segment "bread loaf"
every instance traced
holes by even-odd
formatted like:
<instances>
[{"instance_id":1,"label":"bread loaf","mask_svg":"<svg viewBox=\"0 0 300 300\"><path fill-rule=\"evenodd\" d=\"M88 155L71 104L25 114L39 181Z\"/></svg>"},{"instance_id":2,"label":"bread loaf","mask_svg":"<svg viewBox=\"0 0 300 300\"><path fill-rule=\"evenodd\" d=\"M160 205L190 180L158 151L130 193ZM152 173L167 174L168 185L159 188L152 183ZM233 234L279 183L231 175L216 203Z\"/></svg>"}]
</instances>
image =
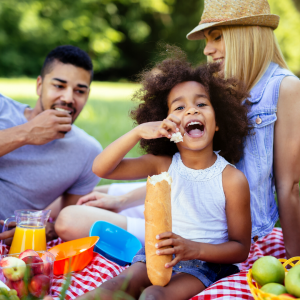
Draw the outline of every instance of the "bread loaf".
<instances>
[{"instance_id":1,"label":"bread loaf","mask_svg":"<svg viewBox=\"0 0 300 300\"><path fill-rule=\"evenodd\" d=\"M165 264L172 261L172 255L157 255L155 251L159 250L154 245L160 241L156 239L157 235L167 231L172 231L171 204L171 178L167 172L162 172L164 173L147 178L147 192L145 202L145 209L144 213L145 219L145 245L146 259L147 273L150 280L153 285L165 286L170 281L172 273L172 268L165 268ZM169 248L168 246L163 248Z\"/></svg>"}]
</instances>

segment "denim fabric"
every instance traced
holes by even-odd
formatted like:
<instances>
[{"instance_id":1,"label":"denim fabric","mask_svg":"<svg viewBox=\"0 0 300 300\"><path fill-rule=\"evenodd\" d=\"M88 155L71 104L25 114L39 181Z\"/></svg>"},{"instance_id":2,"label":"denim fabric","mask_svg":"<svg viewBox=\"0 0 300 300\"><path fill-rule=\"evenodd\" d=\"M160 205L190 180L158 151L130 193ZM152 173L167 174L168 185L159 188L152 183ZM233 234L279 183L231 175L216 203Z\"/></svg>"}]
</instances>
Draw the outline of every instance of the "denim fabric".
<instances>
[{"instance_id":1,"label":"denim fabric","mask_svg":"<svg viewBox=\"0 0 300 300\"><path fill-rule=\"evenodd\" d=\"M277 119L276 115L280 84L284 77L289 76L295 76L289 71L280 67L276 63L271 63L261 79L251 91L249 100L251 104L248 116L254 129L250 135L246 138L243 155L241 159L235 166L244 173L248 180L250 188L251 198L252 238L254 242L259 237L263 237L271 232L279 216L274 194L275 190L273 167L274 124Z\"/></svg>"},{"instance_id":2,"label":"denim fabric","mask_svg":"<svg viewBox=\"0 0 300 300\"><path fill-rule=\"evenodd\" d=\"M239 268L235 265L229 264L220 264L210 263L199 260L190 260L186 261L182 261L177 264L173 267L173 276L177 273L186 273L194 276L200 280L205 286L205 287L209 287L211 285L215 282L223 278L239 272ZM146 263L145 249L143 246L137 253L133 259L132 264L137 262L141 262ZM176 257L173 255L173 259Z\"/></svg>"}]
</instances>

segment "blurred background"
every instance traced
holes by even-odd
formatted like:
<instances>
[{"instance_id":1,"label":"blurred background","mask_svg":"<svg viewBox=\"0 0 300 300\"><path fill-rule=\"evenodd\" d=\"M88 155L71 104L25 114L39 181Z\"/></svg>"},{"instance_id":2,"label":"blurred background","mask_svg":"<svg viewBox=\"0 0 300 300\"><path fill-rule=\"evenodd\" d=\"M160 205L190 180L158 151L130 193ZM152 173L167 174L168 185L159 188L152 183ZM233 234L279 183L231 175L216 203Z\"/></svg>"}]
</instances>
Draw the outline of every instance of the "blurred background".
<instances>
[{"instance_id":1,"label":"blurred background","mask_svg":"<svg viewBox=\"0 0 300 300\"><path fill-rule=\"evenodd\" d=\"M135 81L138 73L158 58L158 42L163 42L180 46L187 54L191 62L195 64L205 60L203 53L204 41L188 41L185 36L190 31L199 23L203 7L203 0L0 0L0 93L19 101L34 106L36 101L35 86L35 79L39 74L46 54L58 45L70 44L80 47L89 54L93 62L95 74L91 89L91 96L86 106L76 121L76 125L82 128L97 139L105 147L114 140L132 128L133 124L127 114L136 103L130 101L132 94L139 86ZM278 14L281 18L279 27L275 32L281 48L289 67L296 75L300 76L300 0L269 0L271 8L271 13ZM127 156L134 157L140 154L136 146ZM104 179L101 184L108 183Z\"/></svg>"}]
</instances>

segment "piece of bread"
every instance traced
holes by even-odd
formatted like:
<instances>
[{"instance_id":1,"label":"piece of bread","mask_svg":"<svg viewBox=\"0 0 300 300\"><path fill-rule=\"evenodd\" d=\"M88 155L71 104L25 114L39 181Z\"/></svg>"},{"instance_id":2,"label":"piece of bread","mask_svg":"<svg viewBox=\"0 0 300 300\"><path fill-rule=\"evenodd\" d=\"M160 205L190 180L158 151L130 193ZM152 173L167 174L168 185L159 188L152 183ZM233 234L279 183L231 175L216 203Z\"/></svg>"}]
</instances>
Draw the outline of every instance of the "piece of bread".
<instances>
[{"instance_id":1,"label":"piece of bread","mask_svg":"<svg viewBox=\"0 0 300 300\"><path fill-rule=\"evenodd\" d=\"M172 268L166 268L165 264L172 261L172 255L157 255L155 251L159 250L154 245L160 241L156 239L157 235L167 231L172 231L171 204L171 185L172 179L166 171L161 174L148 177L147 182L147 192L145 202L145 209L144 213L145 219L145 241L146 263L148 277L153 285L166 286L169 282L172 275ZM160 249L162 249L171 247L165 247Z\"/></svg>"},{"instance_id":2,"label":"piece of bread","mask_svg":"<svg viewBox=\"0 0 300 300\"><path fill-rule=\"evenodd\" d=\"M173 143L183 142L183 138L181 133L179 132L175 132L177 133L173 133L170 140L171 141L175 142Z\"/></svg>"}]
</instances>

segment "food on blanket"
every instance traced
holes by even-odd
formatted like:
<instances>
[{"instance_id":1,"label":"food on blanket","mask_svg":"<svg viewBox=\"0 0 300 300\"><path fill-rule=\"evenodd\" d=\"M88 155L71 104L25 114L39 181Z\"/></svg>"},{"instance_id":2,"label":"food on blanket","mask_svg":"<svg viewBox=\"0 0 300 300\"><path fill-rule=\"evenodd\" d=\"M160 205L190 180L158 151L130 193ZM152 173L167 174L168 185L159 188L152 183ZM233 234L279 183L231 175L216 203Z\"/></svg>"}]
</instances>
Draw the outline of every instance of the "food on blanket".
<instances>
[{"instance_id":1,"label":"food on blanket","mask_svg":"<svg viewBox=\"0 0 300 300\"><path fill-rule=\"evenodd\" d=\"M264 256L255 261L252 267L252 272L253 278L259 285L263 286L268 283L278 283L283 284L285 276L285 270L280 261L276 258L272 256Z\"/></svg>"},{"instance_id":2,"label":"food on blanket","mask_svg":"<svg viewBox=\"0 0 300 300\"><path fill-rule=\"evenodd\" d=\"M25 257L30 256L35 256L39 257L39 255L36 251L29 249L27 250L26 250L21 253L20 252L19 258L23 260Z\"/></svg>"},{"instance_id":3,"label":"food on blanket","mask_svg":"<svg viewBox=\"0 0 300 300\"><path fill-rule=\"evenodd\" d=\"M0 287L0 299L3 300L1 299L10 300L19 300L19 298L18 298L16 290L7 290L6 288L2 287Z\"/></svg>"},{"instance_id":4,"label":"food on blanket","mask_svg":"<svg viewBox=\"0 0 300 300\"><path fill-rule=\"evenodd\" d=\"M146 259L147 273L150 280L153 285L165 286L170 281L172 273L172 268L166 268L164 265L172 260L172 255L156 255L157 248L154 245L159 242L156 238L157 235L167 231L172 231L171 206L171 185L172 179L166 171L161 174L148 177L147 184L147 192L145 202L145 245ZM171 248L169 247L163 247L166 248Z\"/></svg>"},{"instance_id":5,"label":"food on blanket","mask_svg":"<svg viewBox=\"0 0 300 300\"><path fill-rule=\"evenodd\" d=\"M183 138L180 132L175 132L177 133L173 133L170 140L171 142L173 141L175 143L182 142L183 140Z\"/></svg>"},{"instance_id":6,"label":"food on blanket","mask_svg":"<svg viewBox=\"0 0 300 300\"><path fill-rule=\"evenodd\" d=\"M48 276L50 276L52 273L52 264L48 261L47 260L48 254L46 253L44 253L41 258L42 258L44 265L44 274Z\"/></svg>"},{"instance_id":7,"label":"food on blanket","mask_svg":"<svg viewBox=\"0 0 300 300\"><path fill-rule=\"evenodd\" d=\"M12 282L13 289L16 290L18 297L20 297L20 298L28 295L28 289L26 283L22 280L18 280L20 281L16 281Z\"/></svg>"},{"instance_id":8,"label":"food on blanket","mask_svg":"<svg viewBox=\"0 0 300 300\"><path fill-rule=\"evenodd\" d=\"M3 273L6 278L10 280L15 281L19 280L23 278L26 270L26 265L24 261L18 258L14 257L4 257L0 262L0 266L2 269Z\"/></svg>"},{"instance_id":9,"label":"food on blanket","mask_svg":"<svg viewBox=\"0 0 300 300\"><path fill-rule=\"evenodd\" d=\"M31 276L39 274L43 274L44 272L44 263L42 259L38 256L27 256L22 259L26 264L28 269L29 269Z\"/></svg>"},{"instance_id":10,"label":"food on blanket","mask_svg":"<svg viewBox=\"0 0 300 300\"><path fill-rule=\"evenodd\" d=\"M296 297L290 294L286 293L280 295L283 296L293 299L296 299Z\"/></svg>"},{"instance_id":11,"label":"food on blanket","mask_svg":"<svg viewBox=\"0 0 300 300\"><path fill-rule=\"evenodd\" d=\"M282 285L278 283L267 283L260 289L263 291L267 293L273 294L276 295L280 295L286 293L287 293L287 289Z\"/></svg>"},{"instance_id":12,"label":"food on blanket","mask_svg":"<svg viewBox=\"0 0 300 300\"><path fill-rule=\"evenodd\" d=\"M300 297L300 265L295 265L297 266L292 267L287 274L285 280L285 285L288 292L288 293L293 295L297 297Z\"/></svg>"},{"instance_id":13,"label":"food on blanket","mask_svg":"<svg viewBox=\"0 0 300 300\"><path fill-rule=\"evenodd\" d=\"M48 276L41 274L34 276L31 280L28 286L28 288L31 294L37 297L42 297L47 294L48 294L50 286L50 279Z\"/></svg>"}]
</instances>

